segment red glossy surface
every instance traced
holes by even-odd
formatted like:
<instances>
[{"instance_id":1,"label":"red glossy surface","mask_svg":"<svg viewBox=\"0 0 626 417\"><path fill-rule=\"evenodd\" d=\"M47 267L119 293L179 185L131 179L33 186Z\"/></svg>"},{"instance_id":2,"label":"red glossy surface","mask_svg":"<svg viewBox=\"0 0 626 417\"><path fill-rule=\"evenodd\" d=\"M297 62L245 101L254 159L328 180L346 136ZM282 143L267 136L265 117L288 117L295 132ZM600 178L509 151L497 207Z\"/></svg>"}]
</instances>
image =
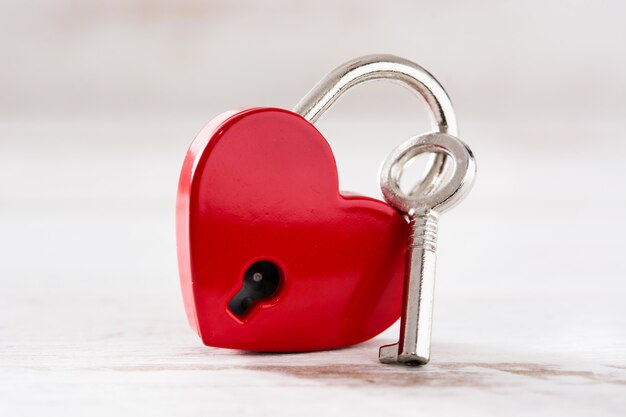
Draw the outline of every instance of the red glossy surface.
<instances>
[{"instance_id":1,"label":"red glossy surface","mask_svg":"<svg viewBox=\"0 0 626 417\"><path fill-rule=\"evenodd\" d=\"M371 198L339 194L336 165L330 147L315 127L296 114L283 109L255 108L224 114L207 125L193 142L184 162L179 185L177 207L177 241L182 290L189 320L206 345L260 351L306 351L341 347L367 340L384 330L400 316L405 252L408 229L406 221L386 203ZM226 304L241 288L244 271L257 260L270 260L282 270L282 282L279 290L272 298L258 304L241 319L229 311Z\"/></svg>"}]
</instances>

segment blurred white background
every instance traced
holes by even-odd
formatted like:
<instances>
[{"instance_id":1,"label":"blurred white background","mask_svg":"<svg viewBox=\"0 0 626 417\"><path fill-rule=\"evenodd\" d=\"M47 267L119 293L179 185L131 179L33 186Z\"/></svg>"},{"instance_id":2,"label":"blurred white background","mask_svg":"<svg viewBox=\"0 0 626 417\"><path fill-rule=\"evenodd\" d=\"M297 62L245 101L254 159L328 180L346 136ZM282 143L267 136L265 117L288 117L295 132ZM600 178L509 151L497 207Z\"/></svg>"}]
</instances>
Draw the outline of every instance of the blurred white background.
<instances>
[{"instance_id":1,"label":"blurred white background","mask_svg":"<svg viewBox=\"0 0 626 417\"><path fill-rule=\"evenodd\" d=\"M253 371L185 373L180 357L198 364L225 362L236 367L251 359L203 348L186 325L179 291L175 253L174 216L178 172L189 142L206 122L226 109L251 106L291 107L328 71L351 58L372 53L391 53L419 62L439 79L454 102L463 140L473 148L479 169L476 185L468 199L441 219L433 364L429 372L453 372L439 364L486 362L546 364L571 373L503 382L490 373L490 389L455 393L466 414L510 413L513 402L521 412L540 402L546 415L555 415L567 401L569 416L604 408L602 415L623 414L626 404L616 394L626 381L626 267L623 261L626 200L626 3L619 1L388 1L246 2L173 0L87 1L34 1L1 1L0 9L0 409L24 416L40 405L51 414L65 415L70 401L83 414L136 411L152 400L154 416L177 410L195 414L199 399L167 385L190 386L215 401L219 410L253 415L252 409L227 403L242 380L282 387L293 382ZM353 89L317 124L336 154L342 188L379 198L376 172L386 153L409 136L429 130L425 106L400 87L379 81ZM321 402L294 391L290 394L300 413L320 413L351 400L354 413L378 409L366 386L326 397L323 384L314 391ZM449 387L425 387L419 383L388 396L389 403L440 412ZM152 372L117 375L114 367L156 362L179 366L155 377ZM377 341L353 355L375 367ZM596 380L576 380L571 372L591 372ZM331 358L316 356L318 363L349 360L336 353ZM415 390L429 389L427 396L410 400ZM382 337L396 338L395 327ZM161 392L146 382L157 380ZM260 361L293 361L279 357Z\"/></svg>"}]
</instances>

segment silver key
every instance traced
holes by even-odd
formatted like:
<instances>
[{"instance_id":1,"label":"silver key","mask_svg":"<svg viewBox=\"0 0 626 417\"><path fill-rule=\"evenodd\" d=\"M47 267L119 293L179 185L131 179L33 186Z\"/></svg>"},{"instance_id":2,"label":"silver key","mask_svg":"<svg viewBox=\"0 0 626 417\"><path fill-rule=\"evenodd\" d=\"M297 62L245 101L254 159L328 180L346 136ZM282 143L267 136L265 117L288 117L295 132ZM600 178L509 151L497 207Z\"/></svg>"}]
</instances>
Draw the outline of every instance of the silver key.
<instances>
[{"instance_id":1,"label":"silver key","mask_svg":"<svg viewBox=\"0 0 626 417\"><path fill-rule=\"evenodd\" d=\"M383 363L400 363L414 365L424 365L430 360L430 352L436 257L437 226L439 214L455 205L465 197L472 186L476 171L475 161L470 149L456 137L442 133L431 133L413 137L392 151L384 163L380 175L380 184L385 200L397 210L409 217L410 225L410 233L405 274L400 336L398 343L382 346L379 352L379 360ZM453 170L450 175L440 174L437 183L423 191L419 184L408 194L403 193L399 184L405 167L418 155L425 152L433 152L444 154L447 160L446 164Z\"/></svg>"}]
</instances>

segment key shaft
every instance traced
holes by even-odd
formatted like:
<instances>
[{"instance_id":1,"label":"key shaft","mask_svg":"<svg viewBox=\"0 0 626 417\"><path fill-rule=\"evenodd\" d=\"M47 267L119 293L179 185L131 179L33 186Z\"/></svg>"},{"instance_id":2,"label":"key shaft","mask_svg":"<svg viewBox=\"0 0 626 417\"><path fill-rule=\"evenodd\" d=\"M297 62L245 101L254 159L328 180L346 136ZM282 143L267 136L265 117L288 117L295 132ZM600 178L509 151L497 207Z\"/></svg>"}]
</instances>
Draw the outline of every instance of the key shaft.
<instances>
[{"instance_id":1,"label":"key shaft","mask_svg":"<svg viewBox=\"0 0 626 417\"><path fill-rule=\"evenodd\" d=\"M410 234L407 253L407 265L405 272L400 338L398 343L384 346L380 348L380 360L384 363L392 363L396 362L419 365L427 363L430 358L430 352L433 308L436 262L436 249L438 214L431 209L425 212L413 214L410 218Z\"/></svg>"}]
</instances>

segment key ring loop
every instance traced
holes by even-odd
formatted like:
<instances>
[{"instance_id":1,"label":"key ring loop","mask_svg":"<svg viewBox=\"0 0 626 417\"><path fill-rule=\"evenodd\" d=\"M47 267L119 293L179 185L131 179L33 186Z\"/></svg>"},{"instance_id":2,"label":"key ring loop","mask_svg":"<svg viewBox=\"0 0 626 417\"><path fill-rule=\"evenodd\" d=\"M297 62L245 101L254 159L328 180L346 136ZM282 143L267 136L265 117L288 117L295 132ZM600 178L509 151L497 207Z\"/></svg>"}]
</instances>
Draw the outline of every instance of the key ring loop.
<instances>
[{"instance_id":1,"label":"key ring loop","mask_svg":"<svg viewBox=\"0 0 626 417\"><path fill-rule=\"evenodd\" d=\"M429 133L413 137L400 145L391 152L383 164L380 174L380 186L386 201L398 210L410 216L416 212L424 212L433 210L438 213L442 213L457 204L467 195L473 184L476 171L474 157L469 147L457 138L447 134ZM405 195L400 188L399 181L404 171L404 166L414 157L425 152L435 152L446 155L454 162L454 168L450 177L447 182L430 194Z\"/></svg>"},{"instance_id":2,"label":"key ring loop","mask_svg":"<svg viewBox=\"0 0 626 417\"><path fill-rule=\"evenodd\" d=\"M433 127L438 132L458 136L458 129L453 108L449 97L441 85L430 73L420 66L408 60L392 55L369 55L348 62L338 67L325 76L295 107L293 111L299 114L311 123L315 123L326 110L330 108L341 95L354 86L366 81L380 79L388 79L399 83L414 92L425 100L429 108ZM411 194L428 193L435 187L445 168L447 158L445 154L437 153L431 158L428 171L419 187L411 191Z\"/></svg>"}]
</instances>

